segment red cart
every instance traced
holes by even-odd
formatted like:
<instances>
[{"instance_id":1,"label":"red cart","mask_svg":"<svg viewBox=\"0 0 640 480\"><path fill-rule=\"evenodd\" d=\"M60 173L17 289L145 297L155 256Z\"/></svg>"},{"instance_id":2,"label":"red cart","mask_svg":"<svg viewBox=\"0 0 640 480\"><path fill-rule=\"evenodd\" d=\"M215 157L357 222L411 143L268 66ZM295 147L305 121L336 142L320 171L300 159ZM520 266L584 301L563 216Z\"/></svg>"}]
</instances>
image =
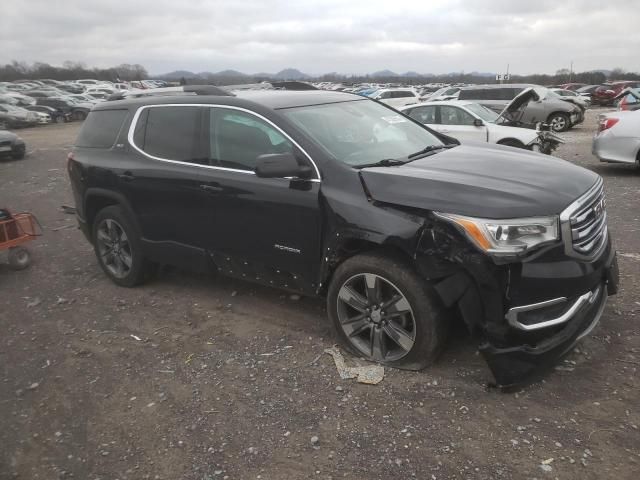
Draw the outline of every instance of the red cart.
<instances>
[{"instance_id":1,"label":"red cart","mask_svg":"<svg viewBox=\"0 0 640 480\"><path fill-rule=\"evenodd\" d=\"M37 219L32 214L28 213L11 214L7 209L0 209L0 250L8 250L8 258L10 267L15 270L21 270L27 268L31 262L31 255L28 249L23 245L41 234L41 231Z\"/></svg>"}]
</instances>

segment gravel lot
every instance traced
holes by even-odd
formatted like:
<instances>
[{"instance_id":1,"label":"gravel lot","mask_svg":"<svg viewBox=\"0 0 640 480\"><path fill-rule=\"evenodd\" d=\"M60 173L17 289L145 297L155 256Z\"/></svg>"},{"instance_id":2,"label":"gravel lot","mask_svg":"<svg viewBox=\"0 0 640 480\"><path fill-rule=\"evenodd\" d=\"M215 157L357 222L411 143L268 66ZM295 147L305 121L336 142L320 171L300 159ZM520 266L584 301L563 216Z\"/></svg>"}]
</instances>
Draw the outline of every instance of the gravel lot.
<instances>
[{"instance_id":1,"label":"gravel lot","mask_svg":"<svg viewBox=\"0 0 640 480\"><path fill-rule=\"evenodd\" d=\"M25 271L15 272L0 264L0 479L269 479L336 478L361 479L522 479L637 479L640 468L640 341L638 283L640 276L639 197L640 171L632 167L600 164L590 153L597 110L588 112L586 123L563 135L567 140L556 155L600 173L606 181L610 227L620 255L621 292L611 298L599 327L544 380L509 395L486 388L490 373L463 328L459 328L437 365L420 373L388 370L383 381L374 387L340 379L331 357L322 352L333 344L322 300L293 297L282 292L220 277L202 276L180 271L165 271L149 285L133 289L119 288L106 279L94 259L93 250L60 205L72 203L65 167L66 151L77 135L78 124L54 125L17 132L27 141L29 154L25 160L0 162L0 205L37 214L46 232L32 246L34 265Z\"/></svg>"}]
</instances>

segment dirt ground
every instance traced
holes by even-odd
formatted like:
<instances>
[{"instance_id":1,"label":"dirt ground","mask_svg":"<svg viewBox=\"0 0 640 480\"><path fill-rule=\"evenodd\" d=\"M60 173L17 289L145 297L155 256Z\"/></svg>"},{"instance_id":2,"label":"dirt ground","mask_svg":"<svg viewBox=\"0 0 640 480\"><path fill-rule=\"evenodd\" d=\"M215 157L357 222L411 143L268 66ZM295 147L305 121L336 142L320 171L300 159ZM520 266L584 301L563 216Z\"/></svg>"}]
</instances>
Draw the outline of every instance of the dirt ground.
<instances>
[{"instance_id":1,"label":"dirt ground","mask_svg":"<svg viewBox=\"0 0 640 480\"><path fill-rule=\"evenodd\" d=\"M322 352L334 343L321 299L303 298L225 278L169 270L146 286L127 290L113 285L100 270L89 245L61 205L73 203L64 166L67 152L77 133L78 124L46 126L17 132L27 141L29 154L25 160L0 162L0 205L37 214L45 234L31 245L35 263L26 271L14 272L0 262L0 479L197 479L532 479L637 479L640 471L640 339L638 285L640 274L639 199L640 171L632 167L600 164L590 152L597 111L590 111L584 124L563 135L567 140L556 155L602 174L606 182L610 226L620 256L621 292L609 302L599 327L579 344L573 353L543 380L509 395L486 388L491 376L470 338L460 328L435 366L419 373L386 369L384 381L374 387L339 378L332 358Z\"/></svg>"}]
</instances>

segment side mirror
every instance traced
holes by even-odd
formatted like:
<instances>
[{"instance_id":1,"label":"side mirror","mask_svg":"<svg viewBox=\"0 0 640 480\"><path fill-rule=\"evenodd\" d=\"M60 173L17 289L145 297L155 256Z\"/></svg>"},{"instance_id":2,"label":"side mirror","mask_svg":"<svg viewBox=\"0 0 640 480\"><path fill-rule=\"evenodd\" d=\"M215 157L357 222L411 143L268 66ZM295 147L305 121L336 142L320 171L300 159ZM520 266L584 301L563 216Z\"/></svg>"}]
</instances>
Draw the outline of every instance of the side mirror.
<instances>
[{"instance_id":1,"label":"side mirror","mask_svg":"<svg viewBox=\"0 0 640 480\"><path fill-rule=\"evenodd\" d=\"M473 126L479 127L484 126L484 124L483 120L475 118L473 124L475 125Z\"/></svg>"},{"instance_id":2,"label":"side mirror","mask_svg":"<svg viewBox=\"0 0 640 480\"><path fill-rule=\"evenodd\" d=\"M292 153L283 153L281 154L266 154L258 156L255 168L255 172L258 177L265 178L284 178L288 177L309 178L311 174L311 168L307 166L300 166Z\"/></svg>"}]
</instances>

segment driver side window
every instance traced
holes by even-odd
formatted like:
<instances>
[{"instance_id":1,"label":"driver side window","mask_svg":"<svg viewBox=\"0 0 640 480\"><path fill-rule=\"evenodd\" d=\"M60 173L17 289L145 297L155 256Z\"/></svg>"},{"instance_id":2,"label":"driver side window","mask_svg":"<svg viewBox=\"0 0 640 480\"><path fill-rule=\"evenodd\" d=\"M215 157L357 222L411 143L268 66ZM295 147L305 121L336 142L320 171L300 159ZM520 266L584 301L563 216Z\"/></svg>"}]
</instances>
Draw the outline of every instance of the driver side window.
<instances>
[{"instance_id":1,"label":"driver side window","mask_svg":"<svg viewBox=\"0 0 640 480\"><path fill-rule=\"evenodd\" d=\"M441 124L446 125L474 125L474 118L469 114L463 110L459 108L450 106L440 106Z\"/></svg>"},{"instance_id":2,"label":"driver side window","mask_svg":"<svg viewBox=\"0 0 640 480\"><path fill-rule=\"evenodd\" d=\"M266 154L289 153L294 153L294 146L286 137L271 125L260 118L243 111L224 108L209 108L209 141L211 165L250 171L254 171L258 156Z\"/></svg>"}]
</instances>

